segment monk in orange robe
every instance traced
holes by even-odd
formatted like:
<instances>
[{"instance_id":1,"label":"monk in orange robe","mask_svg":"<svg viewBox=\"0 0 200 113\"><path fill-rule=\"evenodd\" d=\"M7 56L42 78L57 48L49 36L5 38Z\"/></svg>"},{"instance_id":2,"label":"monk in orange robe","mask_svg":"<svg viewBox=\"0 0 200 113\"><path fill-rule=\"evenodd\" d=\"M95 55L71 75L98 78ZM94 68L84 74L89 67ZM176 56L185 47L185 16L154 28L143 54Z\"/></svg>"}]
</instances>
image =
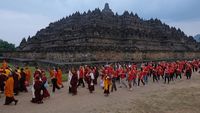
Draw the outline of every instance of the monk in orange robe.
<instances>
[{"instance_id":1,"label":"monk in orange robe","mask_svg":"<svg viewBox=\"0 0 200 113\"><path fill-rule=\"evenodd\" d=\"M57 83L59 87L60 85L62 89L64 87L62 83L62 70L58 68L57 73Z\"/></svg>"},{"instance_id":2,"label":"monk in orange robe","mask_svg":"<svg viewBox=\"0 0 200 113\"><path fill-rule=\"evenodd\" d=\"M27 67L25 68L26 80L26 85L29 86L31 77L31 70Z\"/></svg>"},{"instance_id":3,"label":"monk in orange robe","mask_svg":"<svg viewBox=\"0 0 200 113\"><path fill-rule=\"evenodd\" d=\"M6 80L5 87L5 97L6 95L5 104L3 105L8 105L13 102L15 102L15 106L17 103L19 101L14 98L14 91L13 93L14 89L14 80L12 76L13 75L9 75L8 79Z\"/></svg>"},{"instance_id":4,"label":"monk in orange robe","mask_svg":"<svg viewBox=\"0 0 200 113\"><path fill-rule=\"evenodd\" d=\"M51 80L53 87L52 92L54 93L55 92L55 88L60 89L60 88L57 83L57 74L58 76L56 69L51 70L51 68L49 71L51 79Z\"/></svg>"},{"instance_id":5,"label":"monk in orange robe","mask_svg":"<svg viewBox=\"0 0 200 113\"><path fill-rule=\"evenodd\" d=\"M54 77L54 70L52 69L47 69L49 70L50 78Z\"/></svg>"}]
</instances>

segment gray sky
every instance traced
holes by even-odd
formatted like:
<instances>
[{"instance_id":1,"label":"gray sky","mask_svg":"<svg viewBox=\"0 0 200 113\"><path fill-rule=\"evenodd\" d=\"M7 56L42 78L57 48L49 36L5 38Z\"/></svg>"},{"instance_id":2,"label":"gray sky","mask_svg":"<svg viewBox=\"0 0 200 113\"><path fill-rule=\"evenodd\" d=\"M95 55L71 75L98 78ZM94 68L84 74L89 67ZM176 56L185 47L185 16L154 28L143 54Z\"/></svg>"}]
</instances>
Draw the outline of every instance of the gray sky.
<instances>
[{"instance_id":1,"label":"gray sky","mask_svg":"<svg viewBox=\"0 0 200 113\"><path fill-rule=\"evenodd\" d=\"M167 24L171 26L176 26L174 27L181 28L187 35L191 35L193 36L200 33L200 0L0 0L0 39L2 39L15 44L18 46L22 38L35 35L36 32L42 28L46 27L51 22L53 22L71 14L77 11L83 12L89 9L94 10L92 9L98 8L103 9L105 2L109 3L110 7L114 12L118 12L118 14L122 14L126 10L131 11L138 14L142 18L146 19L153 18L158 18Z\"/></svg>"}]
</instances>

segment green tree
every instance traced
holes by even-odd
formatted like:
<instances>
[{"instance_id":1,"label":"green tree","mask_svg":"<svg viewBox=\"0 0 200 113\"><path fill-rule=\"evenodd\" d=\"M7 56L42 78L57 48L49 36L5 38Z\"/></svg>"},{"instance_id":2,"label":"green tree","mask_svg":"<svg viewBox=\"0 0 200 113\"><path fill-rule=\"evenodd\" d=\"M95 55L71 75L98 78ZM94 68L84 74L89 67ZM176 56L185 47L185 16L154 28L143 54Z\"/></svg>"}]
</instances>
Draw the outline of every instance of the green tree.
<instances>
[{"instance_id":1,"label":"green tree","mask_svg":"<svg viewBox=\"0 0 200 113\"><path fill-rule=\"evenodd\" d=\"M4 40L0 39L0 51L15 51L16 50L15 45L7 42L8 41L2 41Z\"/></svg>"}]
</instances>

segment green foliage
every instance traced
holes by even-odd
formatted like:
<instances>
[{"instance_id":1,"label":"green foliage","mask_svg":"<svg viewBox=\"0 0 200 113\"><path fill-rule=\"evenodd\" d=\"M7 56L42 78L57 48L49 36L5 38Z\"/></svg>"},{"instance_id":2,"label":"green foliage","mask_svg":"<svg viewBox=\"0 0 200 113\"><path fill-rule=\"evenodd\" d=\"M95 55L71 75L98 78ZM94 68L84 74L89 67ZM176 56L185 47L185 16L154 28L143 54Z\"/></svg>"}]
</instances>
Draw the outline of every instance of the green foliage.
<instances>
[{"instance_id":1,"label":"green foliage","mask_svg":"<svg viewBox=\"0 0 200 113\"><path fill-rule=\"evenodd\" d=\"M15 49L16 49L14 44L9 43L6 41L4 41L0 39L0 51L15 51Z\"/></svg>"}]
</instances>

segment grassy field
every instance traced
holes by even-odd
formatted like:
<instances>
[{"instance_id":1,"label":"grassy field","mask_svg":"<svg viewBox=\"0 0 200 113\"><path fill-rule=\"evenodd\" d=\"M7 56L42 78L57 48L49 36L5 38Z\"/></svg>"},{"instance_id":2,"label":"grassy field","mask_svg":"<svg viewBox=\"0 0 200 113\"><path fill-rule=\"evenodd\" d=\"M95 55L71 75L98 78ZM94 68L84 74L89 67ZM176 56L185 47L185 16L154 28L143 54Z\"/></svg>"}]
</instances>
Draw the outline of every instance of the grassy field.
<instances>
[{"instance_id":1,"label":"grassy field","mask_svg":"<svg viewBox=\"0 0 200 113\"><path fill-rule=\"evenodd\" d=\"M67 74L65 73L63 73L62 78L63 81L67 81ZM32 75L33 77L33 73L35 72L35 67L31 66L29 66L30 71L31 70ZM48 70L45 70L46 74L47 77L49 82L50 82L50 76ZM15 65L9 63L8 65L13 69L15 69ZM20 68L23 68L23 66L19 65ZM2 63L0 63L0 68L2 65ZM31 79L32 81L32 76Z\"/></svg>"}]
</instances>

